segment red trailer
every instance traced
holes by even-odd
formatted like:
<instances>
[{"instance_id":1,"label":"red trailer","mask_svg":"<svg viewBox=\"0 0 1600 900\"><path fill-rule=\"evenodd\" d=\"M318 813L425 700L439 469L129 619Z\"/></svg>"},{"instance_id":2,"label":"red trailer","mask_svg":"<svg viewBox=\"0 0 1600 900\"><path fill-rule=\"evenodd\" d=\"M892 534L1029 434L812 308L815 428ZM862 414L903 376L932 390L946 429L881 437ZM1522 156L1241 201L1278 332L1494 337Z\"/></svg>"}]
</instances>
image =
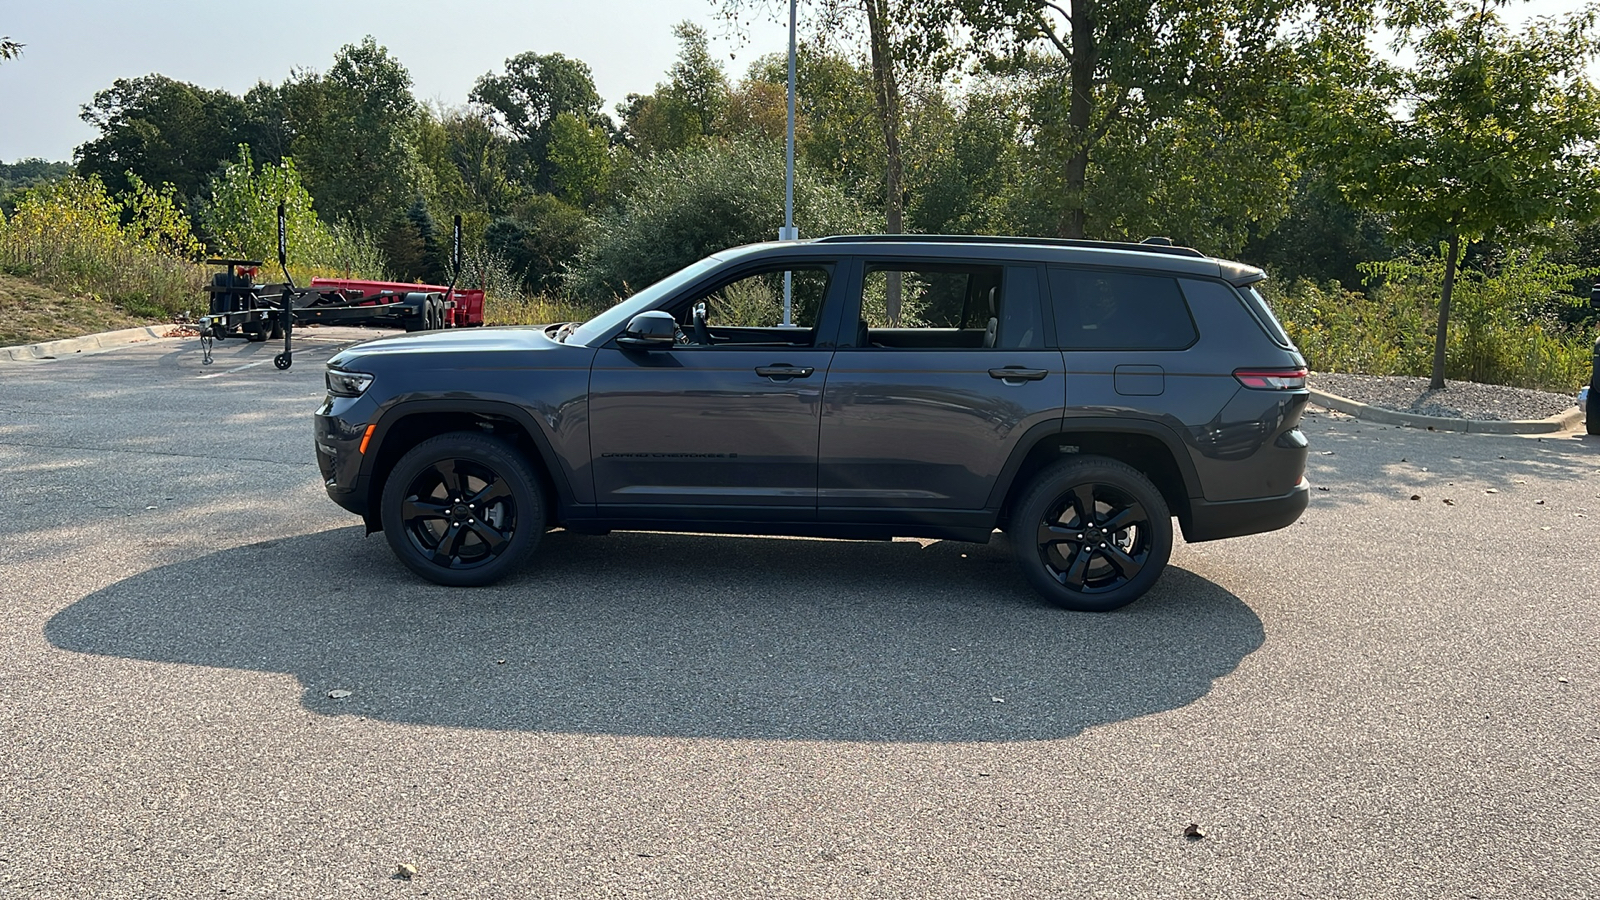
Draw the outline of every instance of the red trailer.
<instances>
[{"instance_id":1,"label":"red trailer","mask_svg":"<svg viewBox=\"0 0 1600 900\"><path fill-rule=\"evenodd\" d=\"M401 302L409 294L419 292L442 295L444 307L442 327L466 327L483 325L484 290L478 289L466 289L435 285L325 278L312 278L310 288L328 298L335 295L343 298L347 309L383 305ZM422 321L413 316L399 319L408 331L423 330L414 326ZM317 310L316 305L298 312L302 321L316 321L316 317L305 314Z\"/></svg>"}]
</instances>

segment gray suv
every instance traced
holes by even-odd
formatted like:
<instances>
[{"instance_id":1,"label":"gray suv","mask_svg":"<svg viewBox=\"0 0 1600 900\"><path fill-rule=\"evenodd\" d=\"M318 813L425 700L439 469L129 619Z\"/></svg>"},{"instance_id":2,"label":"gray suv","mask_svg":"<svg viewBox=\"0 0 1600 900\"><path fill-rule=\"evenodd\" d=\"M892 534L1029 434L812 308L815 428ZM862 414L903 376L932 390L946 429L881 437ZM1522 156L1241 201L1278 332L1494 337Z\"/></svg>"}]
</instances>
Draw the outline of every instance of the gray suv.
<instances>
[{"instance_id":1,"label":"gray suv","mask_svg":"<svg viewBox=\"0 0 1600 900\"><path fill-rule=\"evenodd\" d=\"M349 347L327 363L328 397L314 417L316 455L331 498L385 536L399 561L427 580L457 586L489 584L516 568L552 526L595 535L618 529L885 539L900 536L987 542L998 528L1007 533L1024 576L1045 598L1073 610L1111 610L1149 590L1170 558L1174 516L1191 543L1289 526L1306 509L1305 364L1254 286L1266 276L1258 269L1167 245L945 236L842 236L730 248L674 273L583 323L400 336Z\"/></svg>"}]
</instances>

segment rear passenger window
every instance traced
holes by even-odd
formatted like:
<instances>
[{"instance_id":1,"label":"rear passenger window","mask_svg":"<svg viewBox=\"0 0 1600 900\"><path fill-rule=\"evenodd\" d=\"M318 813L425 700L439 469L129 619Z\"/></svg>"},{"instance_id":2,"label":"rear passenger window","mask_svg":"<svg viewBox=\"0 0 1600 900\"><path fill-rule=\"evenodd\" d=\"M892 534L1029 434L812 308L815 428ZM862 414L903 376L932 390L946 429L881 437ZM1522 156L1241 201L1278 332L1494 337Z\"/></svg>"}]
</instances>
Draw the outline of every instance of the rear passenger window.
<instances>
[{"instance_id":1,"label":"rear passenger window","mask_svg":"<svg viewBox=\"0 0 1600 900\"><path fill-rule=\"evenodd\" d=\"M1198 335L1176 278L1137 274L1051 267L1049 277L1057 338L1062 349L1099 350L1176 350L1190 346Z\"/></svg>"},{"instance_id":2,"label":"rear passenger window","mask_svg":"<svg viewBox=\"0 0 1600 900\"><path fill-rule=\"evenodd\" d=\"M1026 303L1031 299L1037 310L1036 279L1034 296L1008 294L1000 266L956 263L871 263L864 270L855 347L889 349L978 349L1021 346L1024 339L1037 341L1037 329L1028 326ZM1003 335L1001 327L1003 316L1011 328Z\"/></svg>"}]
</instances>

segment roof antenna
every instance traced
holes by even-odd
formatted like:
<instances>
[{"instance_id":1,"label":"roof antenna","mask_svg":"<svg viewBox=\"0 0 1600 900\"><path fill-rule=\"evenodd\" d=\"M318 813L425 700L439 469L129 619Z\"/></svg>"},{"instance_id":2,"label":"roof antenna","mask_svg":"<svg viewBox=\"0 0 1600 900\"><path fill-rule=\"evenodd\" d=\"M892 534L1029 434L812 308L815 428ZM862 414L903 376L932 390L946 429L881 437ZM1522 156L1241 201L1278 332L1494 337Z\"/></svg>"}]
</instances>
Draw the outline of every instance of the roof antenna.
<instances>
[{"instance_id":1,"label":"roof antenna","mask_svg":"<svg viewBox=\"0 0 1600 900\"><path fill-rule=\"evenodd\" d=\"M1173 246L1174 242L1170 237L1162 236L1148 236L1139 243L1151 245Z\"/></svg>"}]
</instances>

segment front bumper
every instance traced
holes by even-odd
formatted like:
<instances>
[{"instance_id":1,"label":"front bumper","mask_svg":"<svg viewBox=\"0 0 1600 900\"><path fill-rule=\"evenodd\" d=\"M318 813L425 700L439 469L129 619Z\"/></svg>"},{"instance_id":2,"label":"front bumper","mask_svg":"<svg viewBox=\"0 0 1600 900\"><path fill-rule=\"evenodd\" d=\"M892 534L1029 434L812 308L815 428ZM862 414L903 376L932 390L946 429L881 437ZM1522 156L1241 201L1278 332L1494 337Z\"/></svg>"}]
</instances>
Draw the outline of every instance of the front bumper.
<instances>
[{"instance_id":1,"label":"front bumper","mask_svg":"<svg viewBox=\"0 0 1600 900\"><path fill-rule=\"evenodd\" d=\"M1255 499L1214 502L1191 498L1189 514L1179 519L1185 540L1192 543L1221 539L1282 529L1296 521L1309 505L1310 483L1303 476L1295 488L1281 496Z\"/></svg>"},{"instance_id":2,"label":"front bumper","mask_svg":"<svg viewBox=\"0 0 1600 900\"><path fill-rule=\"evenodd\" d=\"M314 445L317 463L328 495L337 505L364 518L368 514L369 501L361 447L369 425L366 417L353 414L360 403L359 398L352 399L329 397L313 416Z\"/></svg>"}]
</instances>

